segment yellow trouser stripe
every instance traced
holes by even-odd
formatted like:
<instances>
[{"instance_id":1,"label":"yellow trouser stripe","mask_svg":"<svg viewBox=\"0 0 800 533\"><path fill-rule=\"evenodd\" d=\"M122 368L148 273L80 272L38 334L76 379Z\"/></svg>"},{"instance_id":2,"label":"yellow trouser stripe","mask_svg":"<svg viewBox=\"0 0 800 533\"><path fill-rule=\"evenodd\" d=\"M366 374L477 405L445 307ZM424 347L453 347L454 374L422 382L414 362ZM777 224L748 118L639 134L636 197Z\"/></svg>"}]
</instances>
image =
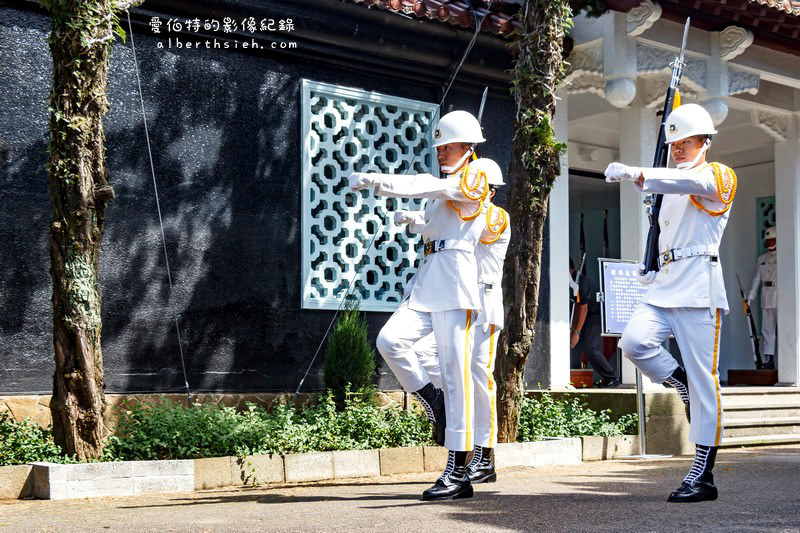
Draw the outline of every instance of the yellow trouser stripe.
<instances>
[{"instance_id":1,"label":"yellow trouser stripe","mask_svg":"<svg viewBox=\"0 0 800 533\"><path fill-rule=\"evenodd\" d=\"M495 353L495 345L494 341L495 333L495 324L490 325L489 354L489 361L487 366L488 372L488 389L490 397L490 428L489 445L492 446L494 440L496 428L496 397L494 391L494 384L492 371L493 369L493 361Z\"/></svg>"},{"instance_id":2,"label":"yellow trouser stripe","mask_svg":"<svg viewBox=\"0 0 800 533\"><path fill-rule=\"evenodd\" d=\"M720 310L717 308L716 315L715 336L713 356L712 373L715 383L717 407L717 424L715 440L715 446L719 446L722 428L722 409L720 391L720 384L717 370L719 347L720 317Z\"/></svg>"},{"instance_id":3,"label":"yellow trouser stripe","mask_svg":"<svg viewBox=\"0 0 800 533\"><path fill-rule=\"evenodd\" d=\"M466 433L466 449L471 450L473 446L472 443L472 438L471 387L472 385L470 349L469 337L471 325L472 314L472 310L466 310L466 324L464 346L464 387L466 423L465 427Z\"/></svg>"}]
</instances>

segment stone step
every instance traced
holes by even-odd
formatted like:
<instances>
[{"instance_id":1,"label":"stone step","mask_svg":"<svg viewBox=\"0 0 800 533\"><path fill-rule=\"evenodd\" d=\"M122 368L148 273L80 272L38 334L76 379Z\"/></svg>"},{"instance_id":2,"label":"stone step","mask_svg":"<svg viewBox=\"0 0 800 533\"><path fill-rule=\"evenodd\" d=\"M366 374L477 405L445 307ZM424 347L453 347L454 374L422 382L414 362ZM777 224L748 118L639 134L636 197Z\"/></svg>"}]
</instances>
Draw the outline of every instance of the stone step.
<instances>
[{"instance_id":1,"label":"stone step","mask_svg":"<svg viewBox=\"0 0 800 533\"><path fill-rule=\"evenodd\" d=\"M778 445L796 443L800 443L800 433L796 434L781 434L750 436L744 436L725 438L722 441L721 446L727 448L732 447L747 446Z\"/></svg>"},{"instance_id":2,"label":"stone step","mask_svg":"<svg viewBox=\"0 0 800 533\"><path fill-rule=\"evenodd\" d=\"M796 399L755 399L743 397L723 397L723 404L725 409L746 410L757 409L761 410L770 409L786 409L795 408L800 409L800 397Z\"/></svg>"},{"instance_id":3,"label":"stone step","mask_svg":"<svg viewBox=\"0 0 800 533\"><path fill-rule=\"evenodd\" d=\"M786 418L793 418L800 417L800 407L794 408L769 408L765 409L757 408L750 409L740 408L731 408L724 403L726 423L728 420L751 419L763 419Z\"/></svg>"},{"instance_id":4,"label":"stone step","mask_svg":"<svg viewBox=\"0 0 800 533\"><path fill-rule=\"evenodd\" d=\"M739 418L730 420L726 419L725 422L725 427L756 427L779 426L789 426L796 425L800 426L800 416L789 416L785 417L779 417L765 418L761 417L755 418Z\"/></svg>"},{"instance_id":5,"label":"stone step","mask_svg":"<svg viewBox=\"0 0 800 533\"><path fill-rule=\"evenodd\" d=\"M761 386L724 386L721 390L723 396L733 396L737 395L744 396L775 396L800 395L800 388L796 387Z\"/></svg>"},{"instance_id":6,"label":"stone step","mask_svg":"<svg viewBox=\"0 0 800 533\"><path fill-rule=\"evenodd\" d=\"M726 425L723 434L725 438L732 437L766 437L772 435L779 435L800 434L800 426L787 425L767 426L755 427L749 426L739 427Z\"/></svg>"}]
</instances>

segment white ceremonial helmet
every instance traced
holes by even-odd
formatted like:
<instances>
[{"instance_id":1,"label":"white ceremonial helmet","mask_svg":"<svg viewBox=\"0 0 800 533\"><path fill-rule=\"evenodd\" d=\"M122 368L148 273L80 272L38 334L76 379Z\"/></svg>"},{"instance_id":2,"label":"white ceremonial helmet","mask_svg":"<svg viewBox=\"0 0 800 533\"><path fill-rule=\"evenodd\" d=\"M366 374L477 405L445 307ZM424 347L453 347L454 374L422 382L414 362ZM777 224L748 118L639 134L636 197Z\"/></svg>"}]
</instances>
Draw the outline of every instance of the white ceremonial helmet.
<instances>
[{"instance_id":1,"label":"white ceremonial helmet","mask_svg":"<svg viewBox=\"0 0 800 533\"><path fill-rule=\"evenodd\" d=\"M777 240L777 230L775 226L773 226L766 229L764 237L764 240L775 239Z\"/></svg>"},{"instance_id":2,"label":"white ceremonial helmet","mask_svg":"<svg viewBox=\"0 0 800 533\"><path fill-rule=\"evenodd\" d=\"M500 186L505 184L503 179L502 170L496 162L487 158L478 158L470 163L469 167L473 169L478 169L486 174L488 184L491 186Z\"/></svg>"},{"instance_id":3,"label":"white ceremonial helmet","mask_svg":"<svg viewBox=\"0 0 800 533\"><path fill-rule=\"evenodd\" d=\"M441 118L438 122L434 132L433 145L435 147L451 143L462 143L475 144L480 143L485 141L480 123L471 113L459 110L448 113Z\"/></svg>"},{"instance_id":4,"label":"white ceremonial helmet","mask_svg":"<svg viewBox=\"0 0 800 533\"><path fill-rule=\"evenodd\" d=\"M717 133L710 115L703 107L697 104L685 104L678 107L671 112L668 117L665 124L665 134L666 138L665 143L670 144L686 138L698 135L711 135Z\"/></svg>"}]
</instances>

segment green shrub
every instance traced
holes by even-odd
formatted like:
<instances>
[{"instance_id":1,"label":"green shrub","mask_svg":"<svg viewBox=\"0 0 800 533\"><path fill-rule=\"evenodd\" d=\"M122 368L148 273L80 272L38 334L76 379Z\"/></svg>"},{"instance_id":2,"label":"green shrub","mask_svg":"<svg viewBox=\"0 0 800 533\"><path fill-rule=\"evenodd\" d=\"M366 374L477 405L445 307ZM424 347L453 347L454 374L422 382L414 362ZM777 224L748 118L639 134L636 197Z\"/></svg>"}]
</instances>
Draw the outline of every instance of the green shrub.
<instances>
[{"instance_id":1,"label":"green shrub","mask_svg":"<svg viewBox=\"0 0 800 533\"><path fill-rule=\"evenodd\" d=\"M64 457L62 450L53 440L51 431L40 426L27 418L19 422L15 421L7 412L1 412L0 417L0 466L29 463L30 462L75 462L72 458Z\"/></svg>"},{"instance_id":2,"label":"green shrub","mask_svg":"<svg viewBox=\"0 0 800 533\"><path fill-rule=\"evenodd\" d=\"M620 430L623 435L629 435L638 434L639 429L638 424L639 421L637 413L632 413L619 416L617 423L618 427L619 425Z\"/></svg>"},{"instance_id":3,"label":"green shrub","mask_svg":"<svg viewBox=\"0 0 800 533\"><path fill-rule=\"evenodd\" d=\"M367 339L367 328L366 319L360 311L359 301L354 299L346 301L327 344L324 365L324 377L325 387L333 393L337 404L340 408L344 405L346 389L363 391L369 395L375 374L375 354Z\"/></svg>"},{"instance_id":4,"label":"green shrub","mask_svg":"<svg viewBox=\"0 0 800 533\"><path fill-rule=\"evenodd\" d=\"M222 456L240 456L252 454L280 454L335 450L366 449L430 444L430 430L427 420L421 411L407 412L397 406L379 407L363 394L350 394L346 387L343 409L338 409L332 392L323 395L316 405L306 406L299 412L291 405L281 402L270 411L254 405L248 405L247 411L239 412L232 408L196 404L188 408L166 400L153 404L128 404L121 409L116 433L107 440L105 454L106 460L183 459Z\"/></svg>"},{"instance_id":5,"label":"green shrub","mask_svg":"<svg viewBox=\"0 0 800 533\"><path fill-rule=\"evenodd\" d=\"M517 438L518 442L534 441L546 437L605 436L613 436L627 434L638 424L638 418L636 414L623 415L618 422L611 421L611 410L594 411L578 397L556 398L545 392L538 398L524 397L521 405L520 424Z\"/></svg>"}]
</instances>

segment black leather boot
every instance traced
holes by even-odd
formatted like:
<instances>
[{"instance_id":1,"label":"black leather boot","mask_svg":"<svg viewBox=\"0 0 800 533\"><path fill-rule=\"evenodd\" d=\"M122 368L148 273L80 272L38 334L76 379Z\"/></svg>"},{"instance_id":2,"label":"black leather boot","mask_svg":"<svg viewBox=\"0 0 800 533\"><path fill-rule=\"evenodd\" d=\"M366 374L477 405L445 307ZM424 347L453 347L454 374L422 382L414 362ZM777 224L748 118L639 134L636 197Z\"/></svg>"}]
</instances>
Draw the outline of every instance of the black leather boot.
<instances>
[{"instance_id":1,"label":"black leather boot","mask_svg":"<svg viewBox=\"0 0 800 533\"><path fill-rule=\"evenodd\" d=\"M497 478L496 472L493 464L491 460L491 455L492 449L480 446L476 446L473 454L473 458L467 466L467 474L472 484L488 483L495 482Z\"/></svg>"},{"instance_id":2,"label":"black leather boot","mask_svg":"<svg viewBox=\"0 0 800 533\"><path fill-rule=\"evenodd\" d=\"M715 485L712 471L716 457L717 447L713 447L697 445L695 460L691 470L678 489L672 492L668 499L669 502L688 503L717 500L718 495L718 491Z\"/></svg>"},{"instance_id":3,"label":"black leather boot","mask_svg":"<svg viewBox=\"0 0 800 533\"><path fill-rule=\"evenodd\" d=\"M446 415L443 391L434 387L432 383L428 383L421 389L412 393L422 406L432 426L433 430L434 441L437 445L443 446L445 441Z\"/></svg>"},{"instance_id":4,"label":"black leather boot","mask_svg":"<svg viewBox=\"0 0 800 533\"><path fill-rule=\"evenodd\" d=\"M465 465L455 466L453 459L456 452L450 451L447 466L443 474L436 482L433 486L425 491L422 496L423 501L452 500L456 499L469 498L473 496L473 489Z\"/></svg>"},{"instance_id":5,"label":"black leather boot","mask_svg":"<svg viewBox=\"0 0 800 533\"><path fill-rule=\"evenodd\" d=\"M690 401L688 387L688 378L684 369L679 366L667 380L662 384L674 388L675 388L684 403L687 421L691 422L690 405Z\"/></svg>"},{"instance_id":6,"label":"black leather boot","mask_svg":"<svg viewBox=\"0 0 800 533\"><path fill-rule=\"evenodd\" d=\"M684 481L678 489L672 492L668 499L669 502L687 503L716 500L718 496L718 491L713 482L713 474L709 473L701 476L691 482Z\"/></svg>"}]
</instances>

